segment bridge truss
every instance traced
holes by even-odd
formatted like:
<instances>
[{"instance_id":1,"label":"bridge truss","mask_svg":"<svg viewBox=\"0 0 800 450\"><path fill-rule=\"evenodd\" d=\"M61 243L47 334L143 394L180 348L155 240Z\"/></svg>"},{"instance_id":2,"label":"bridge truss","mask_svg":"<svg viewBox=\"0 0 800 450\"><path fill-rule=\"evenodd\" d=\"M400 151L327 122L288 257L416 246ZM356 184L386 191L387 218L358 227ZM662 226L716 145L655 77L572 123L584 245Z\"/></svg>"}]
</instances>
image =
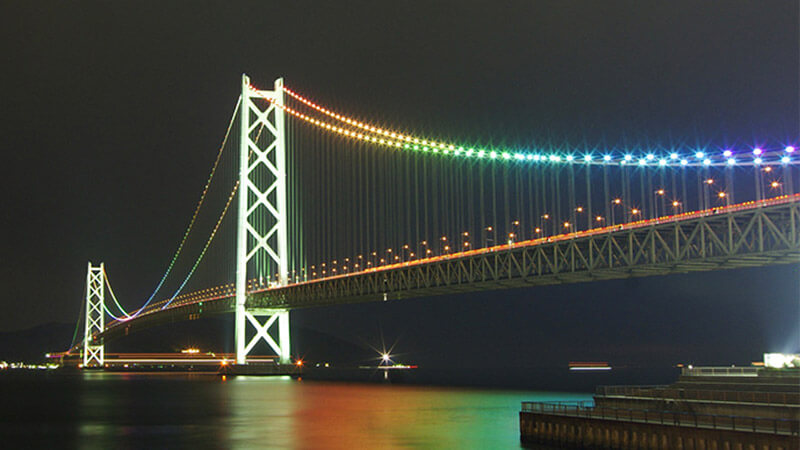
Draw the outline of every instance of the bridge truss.
<instances>
[{"instance_id":1,"label":"bridge truss","mask_svg":"<svg viewBox=\"0 0 800 450\"><path fill-rule=\"evenodd\" d=\"M800 263L800 193L791 196L687 214L682 216L608 228L501 246L395 265L369 271L251 292L246 299L249 308L287 309L375 301L389 301L447 294L638 277L793 263ZM217 299L179 303L173 308L144 316L131 321L111 324L101 336L106 339L118 337L138 328L174 321L198 319L204 315L231 312L235 306L233 296L222 296Z\"/></svg>"},{"instance_id":2,"label":"bridge truss","mask_svg":"<svg viewBox=\"0 0 800 450\"><path fill-rule=\"evenodd\" d=\"M474 251L459 257L442 257L428 263L403 264L354 276L341 277L321 282L302 283L281 289L252 294L249 304L293 308L365 301L387 300L490 289L498 289L714 270L800 262L800 205L795 197L783 199L785 203L753 208L732 209L721 213L717 210L698 213L691 217L637 225L613 227L593 232L561 236L554 239L507 245Z\"/></svg>"}]
</instances>

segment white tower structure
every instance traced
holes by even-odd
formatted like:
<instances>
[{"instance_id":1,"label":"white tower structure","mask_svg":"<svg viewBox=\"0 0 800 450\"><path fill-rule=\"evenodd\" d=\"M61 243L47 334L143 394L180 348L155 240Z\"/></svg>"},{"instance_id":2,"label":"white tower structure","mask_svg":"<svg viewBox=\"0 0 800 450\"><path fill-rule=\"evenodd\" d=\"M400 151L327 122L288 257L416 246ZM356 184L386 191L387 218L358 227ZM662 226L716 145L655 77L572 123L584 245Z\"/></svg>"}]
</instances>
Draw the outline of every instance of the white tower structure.
<instances>
[{"instance_id":1,"label":"white tower structure","mask_svg":"<svg viewBox=\"0 0 800 450\"><path fill-rule=\"evenodd\" d=\"M237 242L235 332L237 364L246 364L246 357L257 343L263 339L279 356L281 363L290 363L289 311L285 309L270 309L247 307L248 273L255 278L271 280L275 274L278 287L288 283L287 180L283 106L284 102L283 79L276 79L273 91L257 90L251 86L249 77L243 74L240 113L240 149L239 204ZM247 323L255 327L256 334L246 343ZM277 340L269 333L276 321L278 326Z\"/></svg>"},{"instance_id":2,"label":"white tower structure","mask_svg":"<svg viewBox=\"0 0 800 450\"><path fill-rule=\"evenodd\" d=\"M95 336L104 330L104 290L105 284L104 267L103 263L94 267L90 261L88 265L86 282L85 319L85 325L82 356L83 363L83 367L104 367L104 346L102 338L96 340Z\"/></svg>"}]
</instances>

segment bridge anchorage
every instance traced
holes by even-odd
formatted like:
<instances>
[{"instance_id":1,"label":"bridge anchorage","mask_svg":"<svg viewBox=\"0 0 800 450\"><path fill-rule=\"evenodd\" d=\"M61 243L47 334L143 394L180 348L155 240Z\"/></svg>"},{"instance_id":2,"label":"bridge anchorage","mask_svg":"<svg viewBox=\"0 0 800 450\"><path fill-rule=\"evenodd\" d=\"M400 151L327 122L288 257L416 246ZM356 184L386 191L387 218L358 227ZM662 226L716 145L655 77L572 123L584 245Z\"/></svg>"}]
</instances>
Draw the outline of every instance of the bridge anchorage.
<instances>
[{"instance_id":1,"label":"bridge anchorage","mask_svg":"<svg viewBox=\"0 0 800 450\"><path fill-rule=\"evenodd\" d=\"M116 299L103 264L88 263L83 338L68 353L81 355L84 368L104 367L104 343L141 328L213 314L235 314L235 363L255 365L258 345L271 348L282 367L291 363L290 309L432 296L446 294L800 262L800 196L797 192L798 153L793 145L707 148L572 150L560 148L534 149L473 148L411 134L348 117L309 100L276 80L271 90L256 89L243 74L239 101L192 219L158 286L142 307L127 313ZM196 261L180 259L188 273L171 296L153 302L182 254L212 182L225 147L231 175L214 185L217 201L228 200ZM231 236L214 241L219 260L200 265L214 238L224 228ZM200 290L181 293L199 266L210 279L191 279ZM229 227L220 227L230 206L238 210Z\"/></svg>"}]
</instances>

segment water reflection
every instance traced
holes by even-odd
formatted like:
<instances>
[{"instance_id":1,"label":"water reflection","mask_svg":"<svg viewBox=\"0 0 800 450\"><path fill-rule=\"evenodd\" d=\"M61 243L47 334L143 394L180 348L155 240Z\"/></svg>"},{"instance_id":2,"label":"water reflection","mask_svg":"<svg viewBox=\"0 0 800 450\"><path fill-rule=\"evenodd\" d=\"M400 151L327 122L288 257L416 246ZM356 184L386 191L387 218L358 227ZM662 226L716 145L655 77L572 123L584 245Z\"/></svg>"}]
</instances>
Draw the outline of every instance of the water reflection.
<instances>
[{"instance_id":1,"label":"water reflection","mask_svg":"<svg viewBox=\"0 0 800 450\"><path fill-rule=\"evenodd\" d=\"M270 446L285 448L358 448L363 447L392 448L520 448L518 414L522 400L584 400L591 397L587 394L568 394L533 392L478 390L372 384L297 382L275 383L263 378L238 378L229 385L232 411L229 442L233 448L252 448L264 442L264 435L272 436Z\"/></svg>"},{"instance_id":2,"label":"water reflection","mask_svg":"<svg viewBox=\"0 0 800 450\"><path fill-rule=\"evenodd\" d=\"M520 402L528 400L585 400L591 395L371 384L332 383L297 381L286 378L246 377L221 378L214 375L180 374L146 375L134 374L82 373L68 376L60 375L13 377L0 376L0 396L9 407L0 411L0 430L4 448L69 447L92 449L123 448L284 448L288 449L373 447L382 448L520 448L518 417Z\"/></svg>"}]
</instances>

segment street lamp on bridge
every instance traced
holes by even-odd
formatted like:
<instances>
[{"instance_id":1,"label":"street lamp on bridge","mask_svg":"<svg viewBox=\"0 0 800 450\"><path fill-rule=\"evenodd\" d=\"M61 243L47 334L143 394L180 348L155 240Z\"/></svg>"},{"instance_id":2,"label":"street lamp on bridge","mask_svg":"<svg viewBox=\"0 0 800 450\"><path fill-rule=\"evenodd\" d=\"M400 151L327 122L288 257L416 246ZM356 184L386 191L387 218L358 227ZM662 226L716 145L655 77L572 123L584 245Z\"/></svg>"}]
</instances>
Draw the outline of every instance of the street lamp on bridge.
<instances>
[{"instance_id":1,"label":"street lamp on bridge","mask_svg":"<svg viewBox=\"0 0 800 450\"><path fill-rule=\"evenodd\" d=\"M730 197L726 192L722 191L721 191L719 192L718 193L718 197L720 201L724 201L725 202L725 206L730 206Z\"/></svg>"},{"instance_id":2,"label":"street lamp on bridge","mask_svg":"<svg viewBox=\"0 0 800 450\"><path fill-rule=\"evenodd\" d=\"M520 221L519 220L515 220L511 222L511 229L510 233L514 234L517 239L521 240L524 238L521 235L520 225Z\"/></svg>"},{"instance_id":3,"label":"street lamp on bridge","mask_svg":"<svg viewBox=\"0 0 800 450\"><path fill-rule=\"evenodd\" d=\"M578 231L578 223L577 216L573 218L572 223L574 230L574 231ZM583 206L577 206L575 209L576 214L581 214L585 212L586 211ZM590 221L591 223L591 219L587 219Z\"/></svg>"},{"instance_id":4,"label":"street lamp on bridge","mask_svg":"<svg viewBox=\"0 0 800 450\"><path fill-rule=\"evenodd\" d=\"M494 237L494 228L491 226L487 226L487 227L483 229L483 234L484 247L488 247L489 245L487 244L491 241L494 245L495 240ZM488 237L491 233L492 237Z\"/></svg>"},{"instance_id":5,"label":"street lamp on bridge","mask_svg":"<svg viewBox=\"0 0 800 450\"><path fill-rule=\"evenodd\" d=\"M541 232L543 236L547 236L547 222L550 218L550 216L547 212L540 217L540 232Z\"/></svg>"},{"instance_id":6,"label":"street lamp on bridge","mask_svg":"<svg viewBox=\"0 0 800 450\"><path fill-rule=\"evenodd\" d=\"M666 192L664 188L660 188L654 191L653 202L653 218L659 217L659 201L661 204L661 210L663 214L666 214L664 203L665 196Z\"/></svg>"},{"instance_id":7,"label":"street lamp on bridge","mask_svg":"<svg viewBox=\"0 0 800 450\"><path fill-rule=\"evenodd\" d=\"M615 213L615 209L617 206L621 207L622 203L622 202L621 198L616 198L611 201L611 224L612 226L616 225Z\"/></svg>"}]
</instances>

